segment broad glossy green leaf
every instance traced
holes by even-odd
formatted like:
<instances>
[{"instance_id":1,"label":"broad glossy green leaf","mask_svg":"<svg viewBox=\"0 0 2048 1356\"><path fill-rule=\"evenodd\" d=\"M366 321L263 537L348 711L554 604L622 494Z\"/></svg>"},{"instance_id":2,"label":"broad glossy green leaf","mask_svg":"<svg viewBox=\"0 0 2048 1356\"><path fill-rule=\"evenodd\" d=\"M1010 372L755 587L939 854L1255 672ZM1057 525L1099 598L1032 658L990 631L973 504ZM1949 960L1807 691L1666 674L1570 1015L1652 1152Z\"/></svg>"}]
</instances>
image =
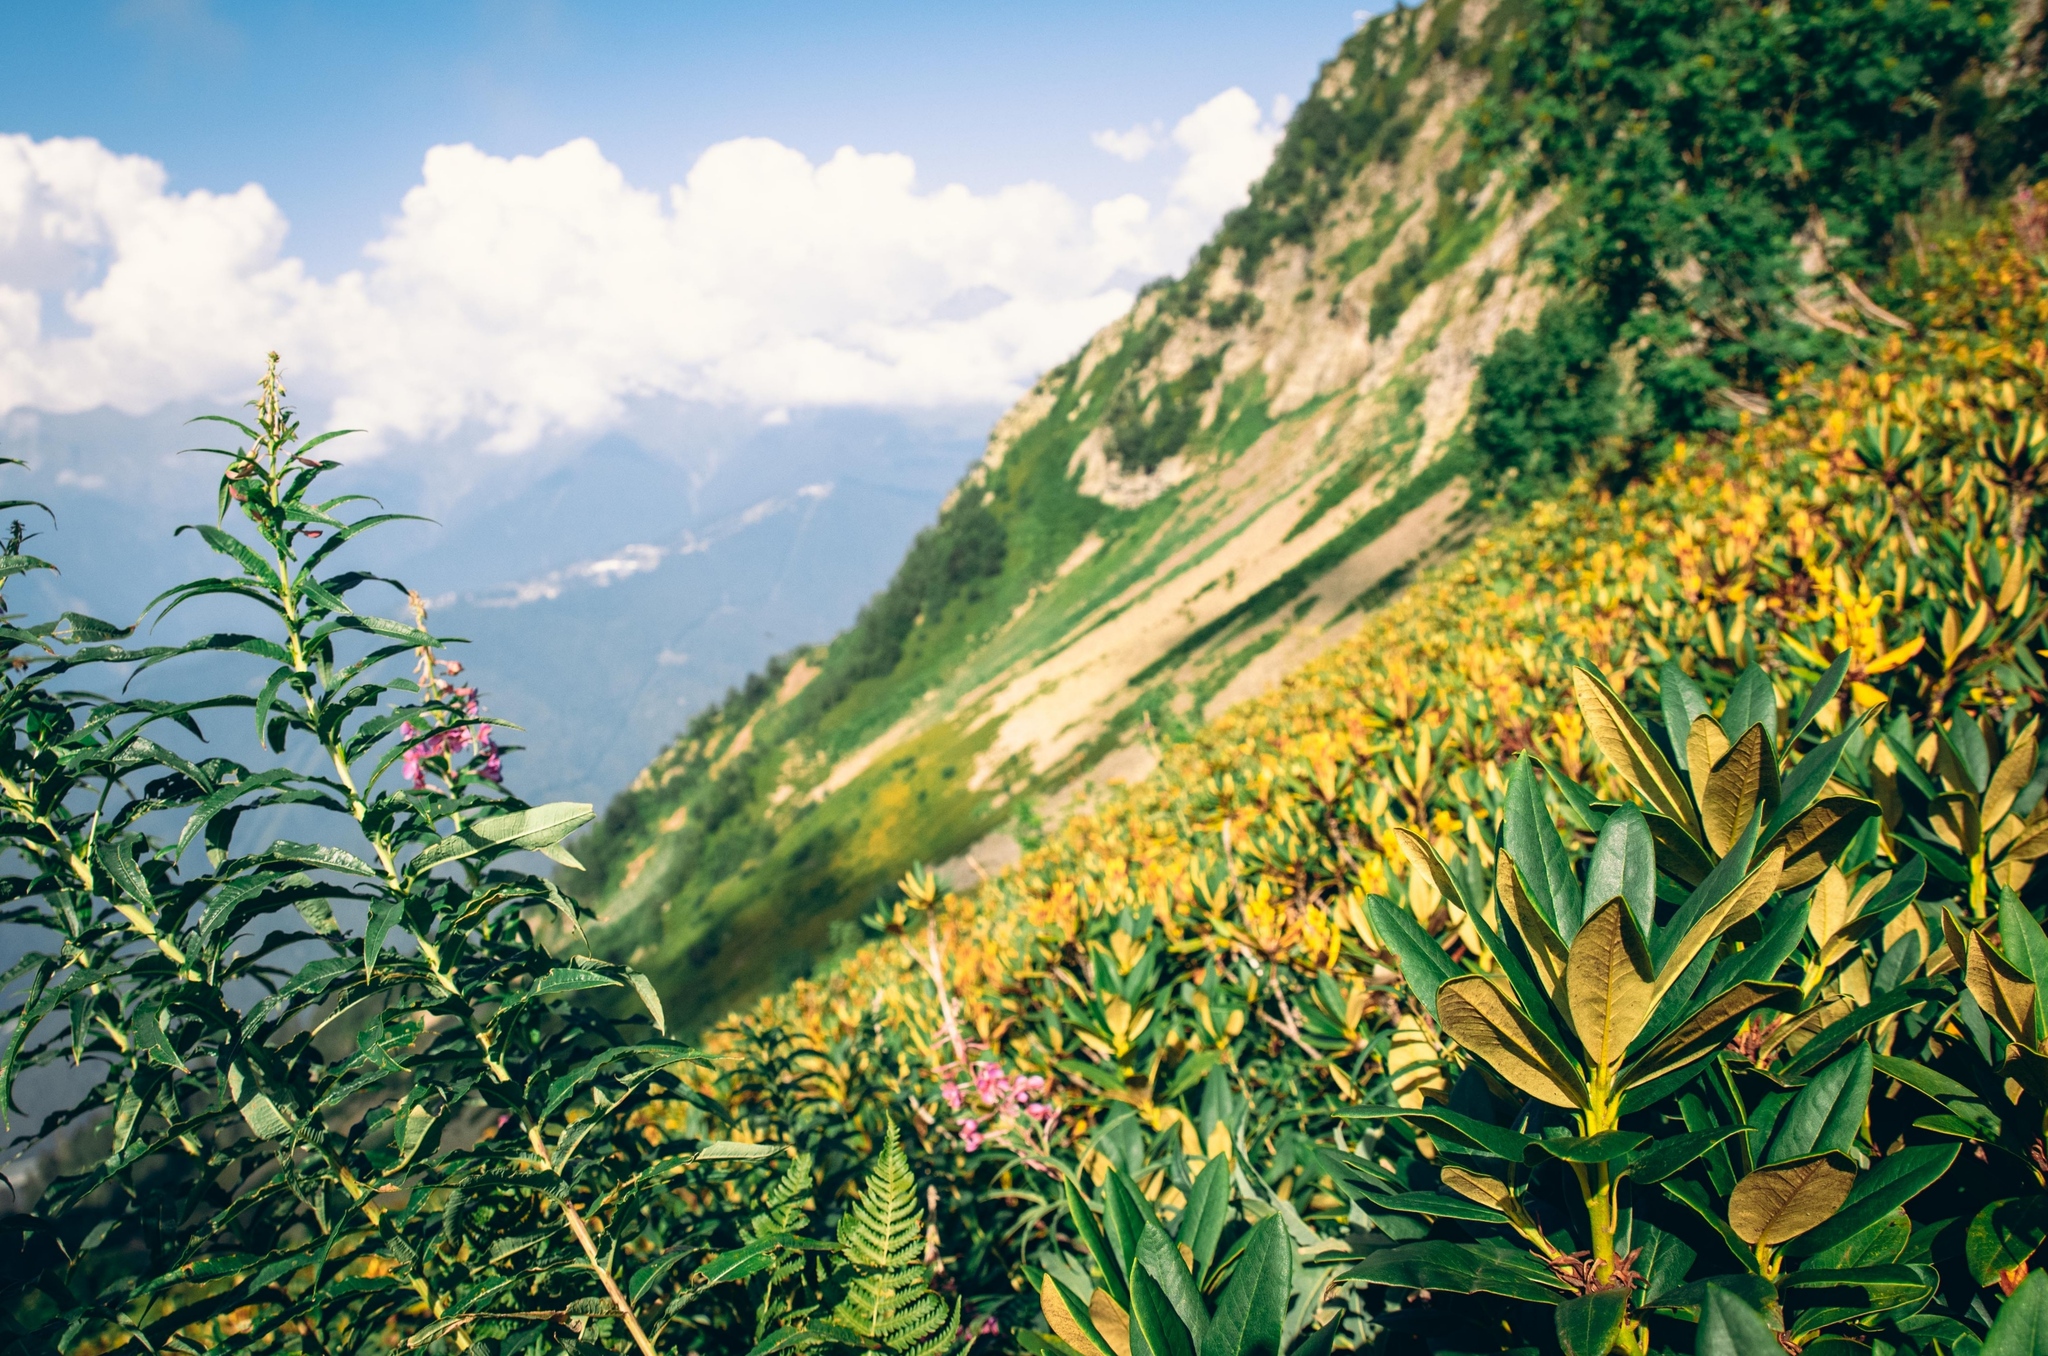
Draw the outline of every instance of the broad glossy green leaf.
<instances>
[{"instance_id":1,"label":"broad glossy green leaf","mask_svg":"<svg viewBox=\"0 0 2048 1356\"><path fill-rule=\"evenodd\" d=\"M1199 1344L1208 1329L1209 1315L1196 1281L1173 1241L1156 1221L1148 1221L1138 1241L1131 1277L1134 1320L1143 1315L1147 1301L1140 1293L1141 1278L1170 1306L1174 1326L1183 1328L1194 1344ZM1147 1326L1144 1333L1156 1353L1164 1350L1153 1338L1153 1327Z\"/></svg>"},{"instance_id":2,"label":"broad glossy green leaf","mask_svg":"<svg viewBox=\"0 0 2048 1356\"><path fill-rule=\"evenodd\" d=\"M1642 1276L1643 1307L1654 1307L1661 1296L1682 1286L1696 1258L1695 1251L1677 1236L1638 1218L1632 1226L1630 1241L1638 1254L1634 1269Z\"/></svg>"},{"instance_id":3,"label":"broad glossy green leaf","mask_svg":"<svg viewBox=\"0 0 2048 1356\"><path fill-rule=\"evenodd\" d=\"M1769 1280L1753 1274L1734 1273L1707 1277L1660 1293L1654 1303L1646 1303L1644 1307L1669 1312L1684 1320L1698 1322L1710 1292L1717 1291L1731 1296L1755 1310L1776 1302L1776 1288Z\"/></svg>"},{"instance_id":4,"label":"broad glossy green leaf","mask_svg":"<svg viewBox=\"0 0 2048 1356\"><path fill-rule=\"evenodd\" d=\"M1660 711L1679 772L1688 772L1685 732L1691 730L1694 719L1711 714L1706 694L1684 671L1677 661L1671 660L1660 666L1658 672Z\"/></svg>"},{"instance_id":5,"label":"broad glossy green leaf","mask_svg":"<svg viewBox=\"0 0 2048 1356\"><path fill-rule=\"evenodd\" d=\"M1897 1261L1908 1245L1913 1229L1912 1220L1903 1209L1897 1209L1846 1239L1808 1257L1803 1266L1819 1269L1850 1268L1887 1265Z\"/></svg>"},{"instance_id":6,"label":"broad glossy green leaf","mask_svg":"<svg viewBox=\"0 0 2048 1356\"><path fill-rule=\"evenodd\" d=\"M1655 1141L1649 1148L1633 1155L1628 1166L1628 1175L1641 1184L1655 1184L1681 1170L1718 1145L1732 1138L1749 1133L1746 1126L1723 1126Z\"/></svg>"},{"instance_id":7,"label":"broad glossy green leaf","mask_svg":"<svg viewBox=\"0 0 2048 1356\"><path fill-rule=\"evenodd\" d=\"M2048 1356L2048 1272L2036 1271L2026 1277L2001 1307L1989 1333L1985 1336L1979 1356Z\"/></svg>"},{"instance_id":8,"label":"broad glossy green leaf","mask_svg":"<svg viewBox=\"0 0 2048 1356\"><path fill-rule=\"evenodd\" d=\"M1063 1178L1063 1191L1069 1222L1082 1242L1111 1296L1119 1306L1128 1310L1129 1294L1124 1268L1120 1266L1095 1214L1088 1206L1078 1182L1072 1176Z\"/></svg>"},{"instance_id":9,"label":"broad glossy green leaf","mask_svg":"<svg viewBox=\"0 0 2048 1356\"><path fill-rule=\"evenodd\" d=\"M1554 1314L1554 1325L1559 1344L1565 1356L1607 1356L1626 1313L1629 1290L1626 1286L1615 1286L1572 1297L1559 1303Z\"/></svg>"},{"instance_id":10,"label":"broad glossy green leaf","mask_svg":"<svg viewBox=\"0 0 2048 1356\"><path fill-rule=\"evenodd\" d=\"M1452 961L1437 941L1415 923L1412 912L1375 893L1368 896L1366 907L1367 917L1375 935L1395 952L1404 980L1432 1018L1436 1017L1436 997L1442 982L1465 972Z\"/></svg>"},{"instance_id":11,"label":"broad glossy green leaf","mask_svg":"<svg viewBox=\"0 0 2048 1356\"><path fill-rule=\"evenodd\" d=\"M1748 874L1757 838L1757 823L1753 820L1668 922L1659 927L1651 938L1652 957L1658 974L1663 974L1682 941L1697 924L1738 889Z\"/></svg>"},{"instance_id":12,"label":"broad glossy green leaf","mask_svg":"<svg viewBox=\"0 0 2048 1356\"><path fill-rule=\"evenodd\" d=\"M1129 1276L1132 1303L1129 1313L1131 1322L1132 1356L1138 1356L1142 1348L1146 1356L1193 1356L1197 1349L1189 1331L1158 1283L1145 1267L1134 1261ZM1277 1342L1273 1350L1277 1356Z\"/></svg>"},{"instance_id":13,"label":"broad glossy green leaf","mask_svg":"<svg viewBox=\"0 0 2048 1356\"><path fill-rule=\"evenodd\" d=\"M1103 1185L1104 1209L1103 1220L1113 1249L1120 1266L1127 1270L1136 1263L1136 1248L1147 1224L1157 1224L1149 1203L1120 1168L1112 1168Z\"/></svg>"},{"instance_id":14,"label":"broad glossy green leaf","mask_svg":"<svg viewBox=\"0 0 2048 1356\"><path fill-rule=\"evenodd\" d=\"M1807 1335L1829 1325L1909 1306L1924 1304L1935 1292L1937 1276L1930 1268L1886 1265L1832 1270L1804 1268L1781 1277L1778 1286L1782 1302L1790 1315L1787 1327L1796 1335Z\"/></svg>"},{"instance_id":15,"label":"broad glossy green leaf","mask_svg":"<svg viewBox=\"0 0 2048 1356\"><path fill-rule=\"evenodd\" d=\"M1823 1152L1850 1152L1867 1110L1873 1079L1873 1051L1867 1043L1857 1043L1849 1053L1834 1061L1809 1081L1780 1116L1763 1160L1773 1164Z\"/></svg>"},{"instance_id":16,"label":"broad glossy green leaf","mask_svg":"<svg viewBox=\"0 0 2048 1356\"><path fill-rule=\"evenodd\" d=\"M1447 1192L1383 1192L1365 1191L1360 1193L1366 1205L1376 1210L1389 1211L1437 1219L1455 1219L1496 1224L1502 1223L1505 1217L1501 1211Z\"/></svg>"},{"instance_id":17,"label":"broad glossy green leaf","mask_svg":"<svg viewBox=\"0 0 2048 1356\"><path fill-rule=\"evenodd\" d=\"M1204 1279L1214 1259L1217 1246L1229 1213L1230 1166L1227 1156L1219 1155L1208 1160L1191 1185L1176 1228L1176 1242L1190 1249L1197 1278Z\"/></svg>"},{"instance_id":18,"label":"broad glossy green leaf","mask_svg":"<svg viewBox=\"0 0 2048 1356\"><path fill-rule=\"evenodd\" d=\"M1738 742L1752 726L1761 726L1767 741L1776 741L1776 696L1770 677L1758 666L1752 663L1739 674L1725 704L1720 723L1731 744Z\"/></svg>"},{"instance_id":19,"label":"broad glossy green leaf","mask_svg":"<svg viewBox=\"0 0 2048 1356\"><path fill-rule=\"evenodd\" d=\"M1582 915L1576 878L1538 786L1532 760L1525 754L1518 757L1510 772L1501 842L1518 866L1532 904L1566 944L1576 932Z\"/></svg>"},{"instance_id":20,"label":"broad glossy green leaf","mask_svg":"<svg viewBox=\"0 0 2048 1356\"><path fill-rule=\"evenodd\" d=\"M1779 1077L1801 1077L1816 1068L1865 1030L1897 1012L1901 1012L1947 994L1947 985L1939 980L1923 980L1908 984L1876 998L1815 1034L1794 1058L1777 1071Z\"/></svg>"},{"instance_id":21,"label":"broad glossy green leaf","mask_svg":"<svg viewBox=\"0 0 2048 1356\"><path fill-rule=\"evenodd\" d=\"M1614 1130L1588 1136L1545 1137L1533 1140L1531 1160L1539 1154L1565 1161L1586 1164L1610 1162L1629 1157L1639 1148L1651 1141L1651 1136L1643 1133Z\"/></svg>"},{"instance_id":22,"label":"broad glossy green leaf","mask_svg":"<svg viewBox=\"0 0 2048 1356\"><path fill-rule=\"evenodd\" d=\"M1696 1356L1775 1356L1782 1356L1783 1349L1767 1323L1751 1305L1721 1286L1711 1285L1705 1289L1695 1347Z\"/></svg>"},{"instance_id":23,"label":"broad glossy green leaf","mask_svg":"<svg viewBox=\"0 0 2048 1356\"><path fill-rule=\"evenodd\" d=\"M1279 1356L1292 1279L1294 1248L1277 1213L1260 1221L1249 1234L1228 1284L1217 1299L1211 1323L1198 1349L1201 1356Z\"/></svg>"},{"instance_id":24,"label":"broad glossy green leaf","mask_svg":"<svg viewBox=\"0 0 2048 1356\"><path fill-rule=\"evenodd\" d=\"M1846 652L1837 657L1821 675L1791 718L1782 746L1788 750L1838 692L1847 673L1851 655Z\"/></svg>"},{"instance_id":25,"label":"broad glossy green leaf","mask_svg":"<svg viewBox=\"0 0 2048 1356\"><path fill-rule=\"evenodd\" d=\"M1398 1107L1372 1107L1338 1112L1339 1119L1358 1120L1399 1119L1438 1126L1457 1147L1467 1146L1482 1153L1513 1163L1522 1163L1538 1142L1532 1137L1443 1108L1426 1107L1414 1110Z\"/></svg>"},{"instance_id":26,"label":"broad glossy green leaf","mask_svg":"<svg viewBox=\"0 0 2048 1356\"><path fill-rule=\"evenodd\" d=\"M1973 1217L1966 1231L1965 1253L1973 1278L1982 1286L1992 1285L2001 1274L2029 1260L2048 1236L2048 1195L2037 1193L1988 1203Z\"/></svg>"},{"instance_id":27,"label":"broad glossy green leaf","mask_svg":"<svg viewBox=\"0 0 2048 1356\"><path fill-rule=\"evenodd\" d=\"M1615 897L1624 898L1640 932L1648 934L1654 927L1656 875L1655 847L1651 831L1641 811L1632 805L1624 805L1608 817L1599 835L1587 867L1583 898L1590 906L1587 913Z\"/></svg>"}]
</instances>

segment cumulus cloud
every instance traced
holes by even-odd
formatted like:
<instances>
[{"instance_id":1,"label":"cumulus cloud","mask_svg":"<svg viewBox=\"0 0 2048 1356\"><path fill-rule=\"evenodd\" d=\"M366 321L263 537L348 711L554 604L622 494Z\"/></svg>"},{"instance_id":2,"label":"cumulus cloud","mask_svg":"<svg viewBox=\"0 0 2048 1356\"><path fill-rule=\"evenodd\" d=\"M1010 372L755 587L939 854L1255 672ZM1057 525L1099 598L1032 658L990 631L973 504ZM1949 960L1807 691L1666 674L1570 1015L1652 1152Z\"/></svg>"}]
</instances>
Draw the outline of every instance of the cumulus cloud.
<instances>
[{"instance_id":1,"label":"cumulus cloud","mask_svg":"<svg viewBox=\"0 0 2048 1356\"><path fill-rule=\"evenodd\" d=\"M336 421L371 428L384 440L430 440L479 429L486 448L514 452L552 435L605 429L636 399L663 397L752 405L774 422L792 407L842 405L908 407L1003 402L1130 304L1132 282L1179 267L1268 161L1280 130L1249 95L1233 88L1181 118L1170 139L1184 159L1162 203L1130 194L1085 208L1051 185L1030 182L979 194L957 185L921 187L909 157L843 149L820 164L770 139L741 138L706 149L683 181L658 191L636 186L587 139L535 156L499 158L467 145L433 147L385 234L365 246L363 267L323 280L286 252L288 221L257 184L231 194L169 192L162 165L85 140L0 136L0 409L69 412L106 406L136 414L172 401L237 395L265 347L288 353L301 396L327 402Z\"/></svg>"},{"instance_id":2,"label":"cumulus cloud","mask_svg":"<svg viewBox=\"0 0 2048 1356\"><path fill-rule=\"evenodd\" d=\"M1143 159L1158 145L1158 125L1139 124L1123 131L1107 129L1091 134L1091 143L1101 150L1119 159L1133 163Z\"/></svg>"}]
</instances>

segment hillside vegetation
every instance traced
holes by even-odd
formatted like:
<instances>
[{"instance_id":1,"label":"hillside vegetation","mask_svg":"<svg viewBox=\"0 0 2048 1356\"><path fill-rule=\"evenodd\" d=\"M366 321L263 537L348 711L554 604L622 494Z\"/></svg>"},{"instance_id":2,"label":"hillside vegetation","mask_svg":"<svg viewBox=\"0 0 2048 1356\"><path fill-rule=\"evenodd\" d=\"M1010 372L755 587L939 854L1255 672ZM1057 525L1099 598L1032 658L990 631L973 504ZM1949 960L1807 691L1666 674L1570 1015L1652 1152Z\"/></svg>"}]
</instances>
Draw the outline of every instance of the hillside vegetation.
<instances>
[{"instance_id":1,"label":"hillside vegetation","mask_svg":"<svg viewBox=\"0 0 2048 1356\"><path fill-rule=\"evenodd\" d=\"M871 923L885 933L843 963L715 1029L719 1070L699 1082L711 1105L755 1136L819 1143L827 1182L860 1162L884 1108L908 1118L938 1186L944 1265L973 1312L1029 1313L1012 1290L1020 1263L1086 1286L1087 1259L1043 1231L1049 1202L1034 1163L1076 1163L1099 1184L1115 1168L1171 1218L1207 1158L1229 1156L1246 1194L1285 1214L1306 1265L1355 1253L1364 1203L1380 1244L1444 1234L1389 1214L1331 1176L1329 1149L1366 1133L1344 1116L1373 1105L1437 1106L1468 1065L1395 970L1396 938L1368 918L1371 895L1388 896L1467 964L1500 974L1501 906L1459 907L1490 896L1517 755L1540 759L1553 789L1537 794L1577 855L1629 787L1572 695L1571 666L1593 665L1662 736L1676 699L1672 663L1733 723L1743 702L1788 733L1813 687L1838 660L1839 691L1810 711L1809 741L1848 736L1826 794L1870 811L1808 841L1787 877L1811 887L1829 861L1865 882L1884 864L1924 863L1927 908L1823 906L1811 889L1787 890L1800 918L1794 993L1827 1019L1871 1001L1950 965L1934 900L1981 919L2002 885L2029 889L2048 777L2033 771L1971 840L1928 806L1954 768L1933 730L1952 711L1983 723L1979 749L2028 747L2042 701L2048 565L2032 503L2048 467L2048 215L2031 199L2020 219L1933 241L1898 262L1899 326L1861 340L1863 359L1836 371L1789 371L1774 392L1782 413L1723 434L1665 442L1656 471L1616 494L1585 473L1430 571L1331 654L1166 751L1162 766L976 892L936 899L919 882ZM1460 1327L1459 1311L1422 1302L1392 1314L1340 1287L1313 1316L1342 1324L1341 1342L1448 1340L1457 1351L1552 1342L1547 1323L1511 1338ZM1437 1175L1389 1135L1380 1158L1425 1192ZM1399 841L1403 829L1426 839L1450 873L1433 877ZM2008 1191L2038 1191L2037 1169L1997 1156ZM2007 1141L2023 1161L2040 1112L2030 1101ZM1057 1117L1051 1129L1008 1089L1028 1081ZM1962 1239L1922 1239L1939 1266L1962 1265ZM1879 964L1910 933L1912 963ZM1436 1194L1420 1210L1465 1220ZM1712 1274L1713 1237L1691 1239Z\"/></svg>"},{"instance_id":2,"label":"hillside vegetation","mask_svg":"<svg viewBox=\"0 0 2048 1356\"><path fill-rule=\"evenodd\" d=\"M1838 365L1897 298L1882 267L1933 194L1979 192L2039 157L2038 14L2002 5L1627 6L1438 0L1367 22L1320 73L1265 176L1181 278L1162 282L1019 403L886 590L831 644L793 652L699 718L608 809L562 883L599 912L599 949L650 972L680 1021L693 1026L844 951L855 915L918 860L999 864L1073 803L1078 778L1143 771L1154 752L1346 637L1422 563L1477 526L1475 495L1519 504L1582 464L1616 485L1654 460L1672 432L1712 432L1773 408L1775 372L1810 362Z\"/></svg>"}]
</instances>

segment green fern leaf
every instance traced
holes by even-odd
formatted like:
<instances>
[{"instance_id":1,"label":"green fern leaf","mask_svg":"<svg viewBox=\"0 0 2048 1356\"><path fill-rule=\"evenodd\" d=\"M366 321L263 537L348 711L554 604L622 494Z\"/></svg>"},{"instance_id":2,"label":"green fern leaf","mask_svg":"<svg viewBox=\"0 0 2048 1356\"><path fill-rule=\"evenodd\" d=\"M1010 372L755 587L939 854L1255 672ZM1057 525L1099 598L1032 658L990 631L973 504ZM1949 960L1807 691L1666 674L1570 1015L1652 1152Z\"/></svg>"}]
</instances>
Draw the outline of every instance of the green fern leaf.
<instances>
[{"instance_id":1,"label":"green fern leaf","mask_svg":"<svg viewBox=\"0 0 2048 1356\"><path fill-rule=\"evenodd\" d=\"M839 1237L842 1266L848 1273L845 1297L834 1312L833 1322L905 1356L944 1356L954 1345L959 1323L959 1301L949 1306L931 1291L923 1259L922 1219L916 1204L914 1181L893 1122L887 1129L883 1151L854 1204L840 1221Z\"/></svg>"}]
</instances>

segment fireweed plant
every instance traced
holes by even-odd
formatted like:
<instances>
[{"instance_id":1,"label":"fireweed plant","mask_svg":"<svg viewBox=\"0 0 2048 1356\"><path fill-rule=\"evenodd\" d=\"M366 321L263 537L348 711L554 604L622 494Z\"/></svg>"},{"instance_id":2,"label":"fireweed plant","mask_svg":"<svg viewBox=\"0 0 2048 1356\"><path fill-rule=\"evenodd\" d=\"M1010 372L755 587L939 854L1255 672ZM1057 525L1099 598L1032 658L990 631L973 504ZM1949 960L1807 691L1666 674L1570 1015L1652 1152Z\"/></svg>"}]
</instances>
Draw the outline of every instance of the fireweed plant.
<instances>
[{"instance_id":1,"label":"fireweed plant","mask_svg":"<svg viewBox=\"0 0 2048 1356\"><path fill-rule=\"evenodd\" d=\"M155 621L202 597L246 605L251 629L129 649L130 630L71 613L54 622L0 621L0 821L8 840L0 921L36 929L37 945L14 968L0 1090L19 1129L22 1076L67 1066L66 1103L26 1129L45 1146L67 1146L71 1170L0 1223L0 1340L8 1351L430 1351L680 1350L754 1316L736 1284L794 1249L818 1305L842 1300L841 1322L804 1331L802 1310L778 1345L876 1346L913 1328L927 1353L951 1342L921 1277L903 1272L903 1218L916 1215L900 1153L846 1215L865 1253L756 1228L753 1253L722 1257L750 1217L809 1192L808 1172L763 1205L779 1146L652 1133L638 1113L681 1090L676 1071L701 1056L664 1035L661 1008L644 976L579 953L577 905L511 859L524 850L571 862L561 840L592 817L586 804L527 805L506 788L491 725L407 590L342 562L356 537L407 515L351 512L363 497L315 495L338 464L320 454L336 433L302 440L271 359L249 422L219 419L243 440L223 458L215 521L189 527L227 568L168 590L149 607ZM96 696L71 686L85 672L147 669L197 652L244 656L257 665L247 692L184 703ZM202 740L201 718L251 721L266 763L176 753L160 735ZM316 845L262 834L263 812L289 806L333 826ZM391 586L413 605L410 623L377 615L366 597ZM50 566L21 553L16 532L0 580ZM548 914L572 943L555 955L536 936Z\"/></svg>"}]
</instances>

